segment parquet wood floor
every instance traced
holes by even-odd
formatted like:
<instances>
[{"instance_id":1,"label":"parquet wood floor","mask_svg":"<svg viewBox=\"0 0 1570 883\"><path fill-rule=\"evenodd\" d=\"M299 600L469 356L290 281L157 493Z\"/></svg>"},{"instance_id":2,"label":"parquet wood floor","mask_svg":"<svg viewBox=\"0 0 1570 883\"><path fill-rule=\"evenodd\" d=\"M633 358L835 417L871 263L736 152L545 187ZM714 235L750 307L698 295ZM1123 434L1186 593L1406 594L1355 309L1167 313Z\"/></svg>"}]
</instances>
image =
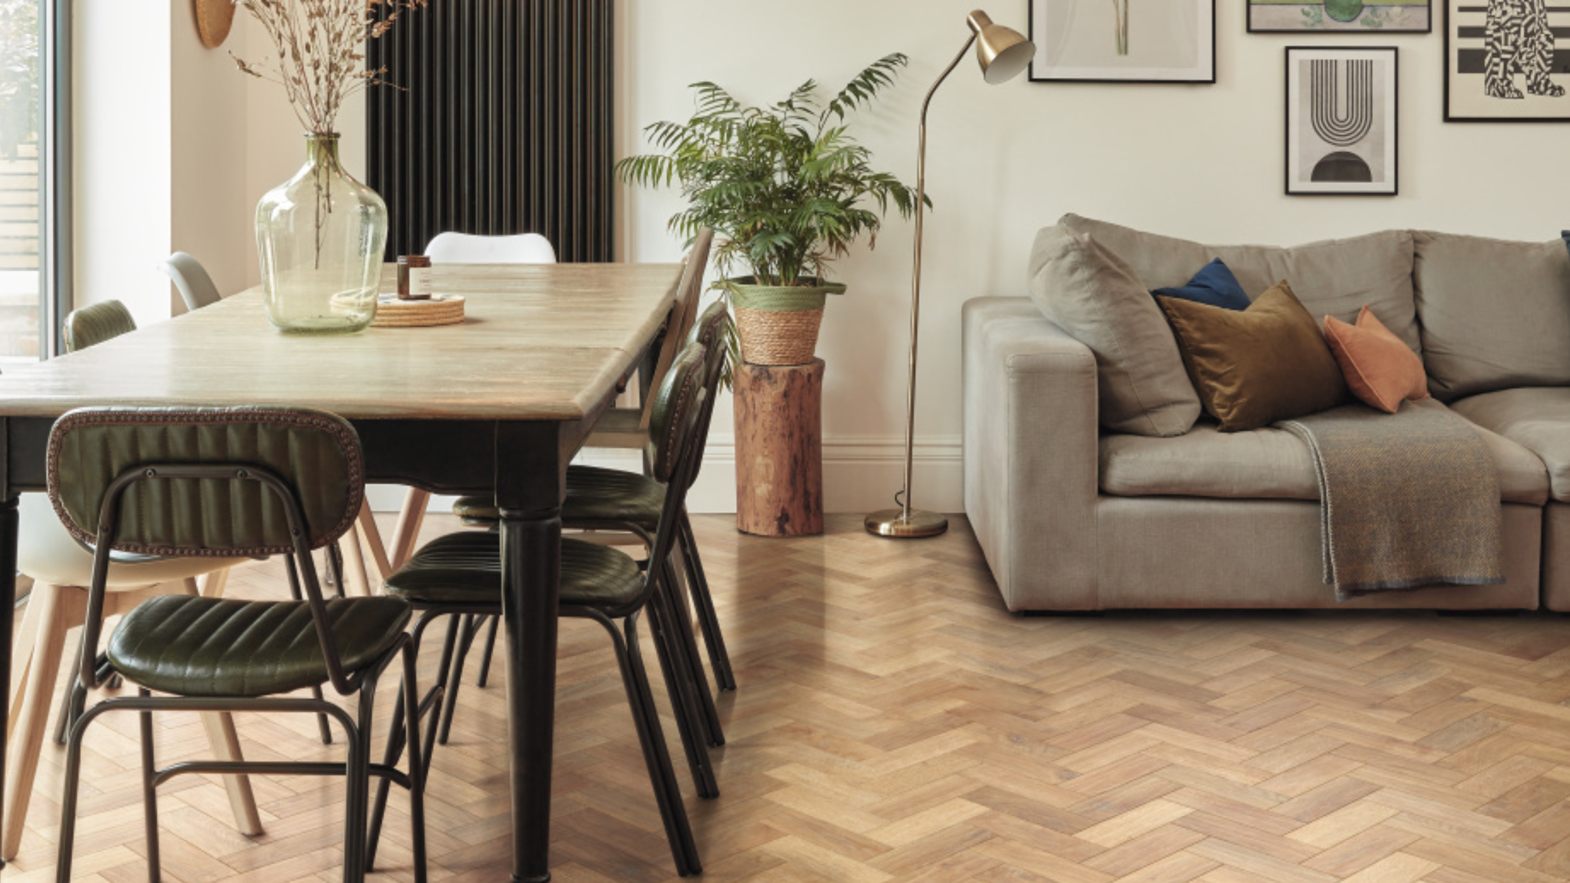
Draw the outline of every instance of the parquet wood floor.
<instances>
[{"instance_id":1,"label":"parquet wood floor","mask_svg":"<svg viewBox=\"0 0 1570 883\"><path fill-rule=\"evenodd\" d=\"M895 542L865 536L856 517L831 518L828 537L782 541L738 536L723 516L695 519L742 688L720 700L729 743L716 754L722 797L687 801L710 881L873 883L1254 883L1548 883L1570 879L1570 621L1553 615L1439 617L1431 614L1150 613L1081 617L1017 617L1004 612L964 520L940 540ZM558 883L657 883L671 878L671 864L608 644L596 625L567 621L562 628L552 863ZM177 780L161 791L165 880L176 882L338 880L342 801L338 783L287 777L254 782L267 833L253 840L234 833L222 787L200 779ZM497 688L475 689L470 674L449 747L438 753L428 797L432 881L505 881L508 853L502 716ZM134 719L123 716L92 732L76 856L79 879L97 883L144 881ZM27 839L6 883L51 879L62 753L47 748ZM250 758L332 756L312 739L314 722L241 715L238 722ZM396 796L378 879L410 880L404 805ZM198 721L171 715L157 730L161 760L205 749ZM234 576L233 596L281 596L276 569L257 564Z\"/></svg>"}]
</instances>

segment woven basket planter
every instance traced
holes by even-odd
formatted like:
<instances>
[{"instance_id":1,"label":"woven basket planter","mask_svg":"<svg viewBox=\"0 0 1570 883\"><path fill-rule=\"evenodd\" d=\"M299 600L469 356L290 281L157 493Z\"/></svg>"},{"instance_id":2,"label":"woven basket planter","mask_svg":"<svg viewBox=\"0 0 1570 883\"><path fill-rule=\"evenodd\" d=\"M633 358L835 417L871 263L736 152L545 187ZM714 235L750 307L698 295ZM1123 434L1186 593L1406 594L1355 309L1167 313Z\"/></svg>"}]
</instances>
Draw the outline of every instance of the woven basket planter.
<instances>
[{"instance_id":1,"label":"woven basket planter","mask_svg":"<svg viewBox=\"0 0 1570 883\"><path fill-rule=\"evenodd\" d=\"M790 366L807 364L813 360L827 294L844 294L845 286L836 282L809 286L771 286L754 284L752 277L725 280L724 286L730 295L743 361L761 366Z\"/></svg>"}]
</instances>

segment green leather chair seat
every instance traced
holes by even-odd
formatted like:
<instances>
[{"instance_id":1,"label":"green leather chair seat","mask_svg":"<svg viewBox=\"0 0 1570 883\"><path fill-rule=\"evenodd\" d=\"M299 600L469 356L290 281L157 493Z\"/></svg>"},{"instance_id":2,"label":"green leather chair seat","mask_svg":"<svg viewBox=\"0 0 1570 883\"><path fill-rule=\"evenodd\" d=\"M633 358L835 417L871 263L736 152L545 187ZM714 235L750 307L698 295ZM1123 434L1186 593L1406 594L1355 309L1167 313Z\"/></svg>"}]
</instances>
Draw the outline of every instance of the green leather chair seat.
<instances>
[{"instance_id":1,"label":"green leather chair seat","mask_svg":"<svg viewBox=\"0 0 1570 883\"><path fill-rule=\"evenodd\" d=\"M287 692L327 682L329 678L308 604L294 601L270 602L188 596L161 596L142 603L123 619L110 641L108 655L115 668L131 680L157 691L187 696L225 696L254 697ZM396 641L412 617L409 603L395 597L335 598L325 601L334 636L345 669L351 673L373 662Z\"/></svg>"},{"instance_id":2,"label":"green leather chair seat","mask_svg":"<svg viewBox=\"0 0 1570 883\"><path fill-rule=\"evenodd\" d=\"M652 534L657 528L665 495L664 486L648 476L622 470L585 466L570 466L567 473L565 498L562 513L563 522L598 521L632 522ZM455 502L453 511L467 523L484 526L500 519L492 497L465 496Z\"/></svg>"},{"instance_id":3,"label":"green leather chair seat","mask_svg":"<svg viewBox=\"0 0 1570 883\"><path fill-rule=\"evenodd\" d=\"M491 605L500 604L500 535L490 532L460 532L439 537L424 546L385 582L384 589L395 596L426 605L462 604ZM635 601L643 588L643 576L635 560L613 548L566 538L562 539L560 602L565 605L616 608Z\"/></svg>"}]
</instances>

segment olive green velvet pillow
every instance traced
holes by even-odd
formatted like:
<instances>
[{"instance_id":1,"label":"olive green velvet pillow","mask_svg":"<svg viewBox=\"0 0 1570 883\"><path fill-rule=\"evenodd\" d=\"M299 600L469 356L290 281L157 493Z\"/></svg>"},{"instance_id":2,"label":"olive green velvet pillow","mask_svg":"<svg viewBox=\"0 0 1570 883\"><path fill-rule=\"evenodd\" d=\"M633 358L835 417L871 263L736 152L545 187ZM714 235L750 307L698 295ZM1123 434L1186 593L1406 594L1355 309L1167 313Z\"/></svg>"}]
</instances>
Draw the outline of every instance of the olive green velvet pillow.
<instances>
[{"instance_id":1,"label":"olive green velvet pillow","mask_svg":"<svg viewBox=\"0 0 1570 883\"><path fill-rule=\"evenodd\" d=\"M1294 295L1284 280L1255 299L1246 310L1238 311L1167 297L1157 298L1178 340L1185 365L1206 412L1219 419L1222 431L1243 431L1328 409L1343 402L1348 392L1341 371L1316 322Z\"/></svg>"}]
</instances>

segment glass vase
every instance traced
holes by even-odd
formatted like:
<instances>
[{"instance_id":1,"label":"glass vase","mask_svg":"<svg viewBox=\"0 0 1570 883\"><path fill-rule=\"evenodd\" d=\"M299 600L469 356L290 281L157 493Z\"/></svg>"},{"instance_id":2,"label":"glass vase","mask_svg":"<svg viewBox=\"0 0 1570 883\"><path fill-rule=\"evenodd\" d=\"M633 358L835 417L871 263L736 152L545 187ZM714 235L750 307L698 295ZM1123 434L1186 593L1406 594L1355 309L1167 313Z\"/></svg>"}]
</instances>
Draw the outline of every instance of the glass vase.
<instances>
[{"instance_id":1,"label":"glass vase","mask_svg":"<svg viewBox=\"0 0 1570 883\"><path fill-rule=\"evenodd\" d=\"M256 209L256 231L267 318L279 330L292 333L353 333L365 329L374 318L388 226L388 211L380 196L345 173L339 160L337 133L306 135L307 161L291 179L263 196Z\"/></svg>"}]
</instances>

